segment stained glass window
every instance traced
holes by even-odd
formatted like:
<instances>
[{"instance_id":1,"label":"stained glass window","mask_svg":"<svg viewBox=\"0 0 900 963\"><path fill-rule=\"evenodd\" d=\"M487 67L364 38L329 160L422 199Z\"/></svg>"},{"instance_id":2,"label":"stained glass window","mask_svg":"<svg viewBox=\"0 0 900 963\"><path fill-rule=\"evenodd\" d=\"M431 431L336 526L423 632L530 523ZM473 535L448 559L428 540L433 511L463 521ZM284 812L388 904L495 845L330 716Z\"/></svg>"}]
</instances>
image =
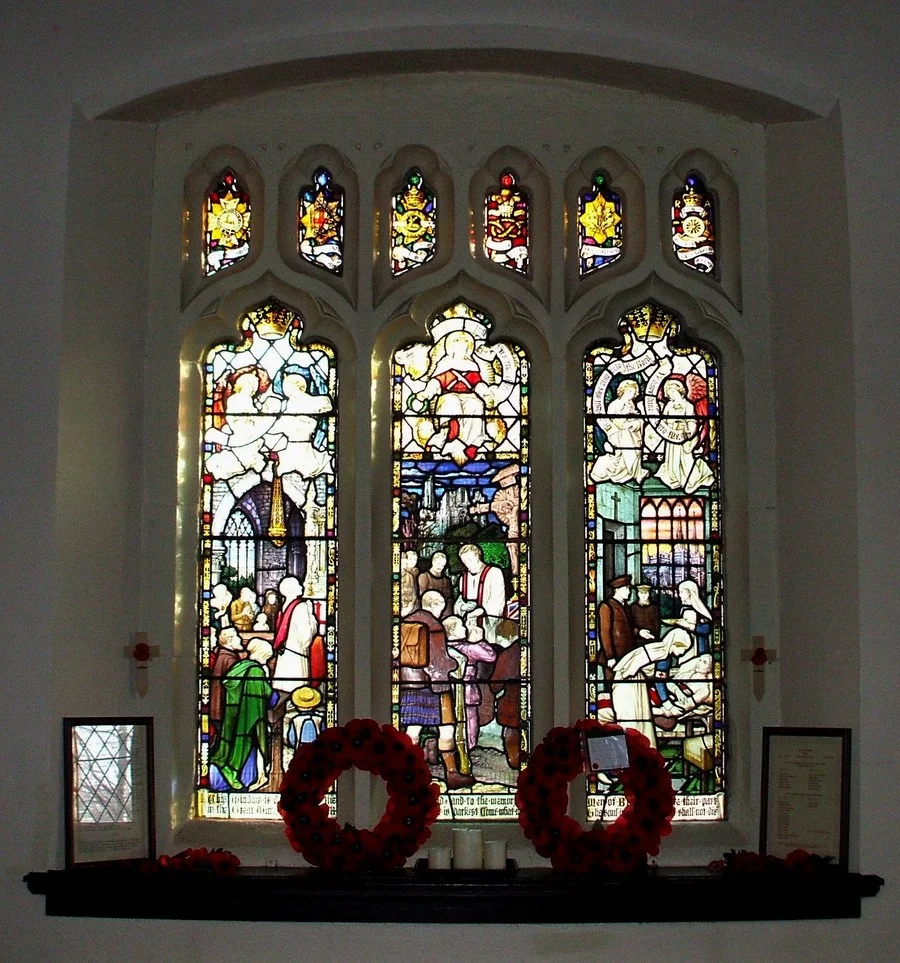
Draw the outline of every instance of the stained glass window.
<instances>
[{"instance_id":1,"label":"stained glass window","mask_svg":"<svg viewBox=\"0 0 900 963\"><path fill-rule=\"evenodd\" d=\"M592 186L578 196L578 228L579 274L583 277L617 261L623 254L623 225L622 198L609 187L608 179L603 171L596 171Z\"/></svg>"},{"instance_id":2,"label":"stained glass window","mask_svg":"<svg viewBox=\"0 0 900 963\"><path fill-rule=\"evenodd\" d=\"M207 276L213 275L231 266L249 255L251 211L250 197L231 168L227 168L220 173L207 193L203 221L204 243L203 255L204 271Z\"/></svg>"},{"instance_id":3,"label":"stained glass window","mask_svg":"<svg viewBox=\"0 0 900 963\"><path fill-rule=\"evenodd\" d=\"M338 384L334 350L325 343L302 341L302 319L273 297L244 315L241 342L213 346L205 357L200 523L199 596L199 731L197 813L202 816L239 819L280 818L276 806L281 778L296 748L336 721L336 612L337 590L336 448Z\"/></svg>"},{"instance_id":4,"label":"stained glass window","mask_svg":"<svg viewBox=\"0 0 900 963\"><path fill-rule=\"evenodd\" d=\"M672 211L672 240L675 253L680 262L691 269L704 273L713 273L716 267L715 222L713 201L706 189L702 178L695 172L687 176L683 189L676 190Z\"/></svg>"},{"instance_id":5,"label":"stained glass window","mask_svg":"<svg viewBox=\"0 0 900 963\"><path fill-rule=\"evenodd\" d=\"M529 199L518 187L515 173L511 170L504 170L500 176L497 190L488 191L485 199L484 218L484 255L495 263L527 275L529 271Z\"/></svg>"},{"instance_id":6,"label":"stained glass window","mask_svg":"<svg viewBox=\"0 0 900 963\"><path fill-rule=\"evenodd\" d=\"M298 212L298 247L301 257L307 261L337 275L341 275L343 268L344 234L344 190L332 182L332 175L326 168L320 167L314 172L313 183L302 188L299 195Z\"/></svg>"},{"instance_id":7,"label":"stained glass window","mask_svg":"<svg viewBox=\"0 0 900 963\"><path fill-rule=\"evenodd\" d=\"M430 329L431 341L410 344L395 352L392 362L393 458L393 555L392 720L423 747L432 772L441 785L440 814L443 819L515 819L515 784L530 738L528 359L523 349L509 342L489 342L492 320L466 303L457 303L434 317Z\"/></svg>"},{"instance_id":8,"label":"stained glass window","mask_svg":"<svg viewBox=\"0 0 900 963\"><path fill-rule=\"evenodd\" d=\"M430 261L436 254L436 231L437 199L424 179L420 170L413 168L407 173L403 188L392 197L391 231L391 268L393 276L398 276Z\"/></svg>"},{"instance_id":9,"label":"stained glass window","mask_svg":"<svg viewBox=\"0 0 900 963\"><path fill-rule=\"evenodd\" d=\"M621 345L596 345L585 356L586 612L587 715L640 730L665 758L677 793L676 820L724 819L723 579L719 383L718 363L710 350L685 340L677 316L650 302L626 313L620 321ZM615 816L626 804L619 783L602 774L589 776L588 819Z\"/></svg>"}]
</instances>

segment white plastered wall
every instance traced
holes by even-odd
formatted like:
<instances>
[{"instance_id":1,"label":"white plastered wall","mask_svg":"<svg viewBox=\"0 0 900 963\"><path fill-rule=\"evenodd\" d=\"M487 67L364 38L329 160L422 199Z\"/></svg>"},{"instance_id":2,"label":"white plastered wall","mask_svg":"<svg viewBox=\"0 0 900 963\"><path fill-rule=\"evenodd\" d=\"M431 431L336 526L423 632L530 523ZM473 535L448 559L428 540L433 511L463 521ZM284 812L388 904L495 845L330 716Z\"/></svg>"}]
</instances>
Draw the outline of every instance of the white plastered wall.
<instances>
[{"instance_id":1,"label":"white plastered wall","mask_svg":"<svg viewBox=\"0 0 900 963\"><path fill-rule=\"evenodd\" d=\"M76 13L66 4L16 9L2 37L5 71L2 168L10 177L6 208L8 248L2 310L8 345L18 344L4 380L4 410L12 413L5 448L3 577L11 612L4 625L3 918L14 959L148 959L221 957L223 944L234 954L283 957L283 947L315 942L323 959L346 959L364 939L371 958L431 958L450 931L428 927L266 926L44 920L39 900L23 891L21 873L58 864L60 830L59 717L77 711L114 712L137 707L127 694L122 634L135 630L135 572L121 561L134 557L135 534L129 529L138 477L141 380L133 381L134 361L143 357L148 308L146 215L153 155L152 130L123 126L88 129L72 115L73 104L86 104L87 113L182 79L313 50L348 51L421 43L422 32L406 29L426 14L399 3L386 10L343 3L322 11L313 31L302 10L268 3L269 17L241 12L217 23L201 5L174 18L175 4L157 3L136 32L128 10ZM829 724L860 715L856 738L860 866L889 877L897 870L897 833L890 820L897 777L891 726L897 706L889 646L896 637L897 530L889 507L897 498L895 225L896 87L890 67L897 29L878 4L800 4L778 15L742 4L720 4L721 21L707 22L707 60L696 56L697 4L608 8L602 33L575 3L554 5L554 28L531 32L527 8L462 3L425 34L438 45L508 44L621 55L633 61L689 68L783 96L826 115L836 97L841 103L829 136L830 171L843 159L848 224L842 225L841 196L807 195L817 230L834 234L835 245L810 246L801 234L787 272L775 262L751 267L783 283L771 292L772 324L809 325L806 303L785 293L792 276L812 288L851 256L836 299L814 305L817 323L854 358L852 378L819 378L818 388L834 388L824 409L788 369L774 380L778 482L805 511L795 517L788 502L762 506L754 524L770 528L784 562L811 557L815 586L801 612L785 594L760 601L759 619L780 629L784 657L790 629L802 625L807 664L828 681L824 690L800 684L781 694L784 720ZM642 958L659 950L660 939L696 941L684 958L880 959L894 943L890 891L865 905L862 922L682 927L493 928L479 931L480 954L497 958ZM777 184L782 161L814 174L818 157L802 128L769 132L767 150L770 253L784 254L792 235L774 230L791 182ZM785 426L796 417L819 444L815 463L799 460ZM774 558L750 554L751 583L761 591ZM164 715L169 709L158 686L140 709ZM850 502L835 532L832 506L840 493ZM74 192L98 192L104 197L84 211ZM748 434L748 456L764 436L761 421ZM772 342L779 351L810 346L800 340ZM841 624L835 628L832 600L842 598ZM94 337L93 370L81 358Z\"/></svg>"}]
</instances>

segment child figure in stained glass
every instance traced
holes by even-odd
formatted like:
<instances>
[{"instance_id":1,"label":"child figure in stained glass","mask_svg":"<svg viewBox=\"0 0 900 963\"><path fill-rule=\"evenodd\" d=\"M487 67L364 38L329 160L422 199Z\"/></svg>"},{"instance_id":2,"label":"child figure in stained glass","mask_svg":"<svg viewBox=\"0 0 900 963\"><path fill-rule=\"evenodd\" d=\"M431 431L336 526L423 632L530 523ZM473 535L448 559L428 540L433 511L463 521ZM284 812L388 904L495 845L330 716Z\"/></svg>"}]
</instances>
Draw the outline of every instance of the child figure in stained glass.
<instances>
[{"instance_id":1,"label":"child figure in stained glass","mask_svg":"<svg viewBox=\"0 0 900 963\"><path fill-rule=\"evenodd\" d=\"M417 743L424 727L436 727L438 734L438 746L444 765L447 789L459 789L474 785L474 776L460 772L455 736L457 716L450 678L458 666L447 650L447 634L438 616L443 612L445 601L440 592L428 591L423 596L420 608L406 616L401 626L400 667L400 721L413 741Z\"/></svg>"}]
</instances>

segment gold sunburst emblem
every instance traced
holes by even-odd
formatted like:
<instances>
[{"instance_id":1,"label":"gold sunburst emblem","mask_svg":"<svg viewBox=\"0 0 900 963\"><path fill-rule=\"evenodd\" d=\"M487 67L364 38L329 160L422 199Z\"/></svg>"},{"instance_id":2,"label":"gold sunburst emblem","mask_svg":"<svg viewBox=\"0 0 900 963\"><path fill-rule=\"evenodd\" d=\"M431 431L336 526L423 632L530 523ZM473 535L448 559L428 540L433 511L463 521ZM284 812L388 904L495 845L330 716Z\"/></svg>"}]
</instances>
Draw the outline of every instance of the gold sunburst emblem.
<instances>
[{"instance_id":1,"label":"gold sunburst emblem","mask_svg":"<svg viewBox=\"0 0 900 963\"><path fill-rule=\"evenodd\" d=\"M306 238L313 240L318 244L322 244L338 236L338 229L341 210L341 198L329 202L323 192L319 192L312 203L307 205L300 220Z\"/></svg>"},{"instance_id":2,"label":"gold sunburst emblem","mask_svg":"<svg viewBox=\"0 0 900 963\"><path fill-rule=\"evenodd\" d=\"M249 205L245 199L228 191L225 195L210 204L208 227L210 238L226 247L236 246L249 229L250 213Z\"/></svg>"}]
</instances>

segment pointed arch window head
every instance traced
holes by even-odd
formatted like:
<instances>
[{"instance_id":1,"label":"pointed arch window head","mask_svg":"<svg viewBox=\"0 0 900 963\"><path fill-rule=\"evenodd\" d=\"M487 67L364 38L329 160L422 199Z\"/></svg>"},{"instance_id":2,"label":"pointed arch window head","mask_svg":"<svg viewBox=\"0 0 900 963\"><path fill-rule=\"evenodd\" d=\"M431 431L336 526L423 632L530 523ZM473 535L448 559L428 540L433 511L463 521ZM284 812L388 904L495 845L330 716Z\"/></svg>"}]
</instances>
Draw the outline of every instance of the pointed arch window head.
<instances>
[{"instance_id":1,"label":"pointed arch window head","mask_svg":"<svg viewBox=\"0 0 900 963\"><path fill-rule=\"evenodd\" d=\"M336 658L337 564L336 474L338 381L334 348L324 343L302 341L302 318L273 297L243 316L240 342L214 345L205 355L201 462L199 579L197 813L201 817L241 819L276 818L280 780L297 746L336 722Z\"/></svg>"},{"instance_id":2,"label":"pointed arch window head","mask_svg":"<svg viewBox=\"0 0 900 963\"><path fill-rule=\"evenodd\" d=\"M332 175L325 167L318 167L313 175L313 183L302 188L299 195L298 210L298 250L304 260L336 275L342 275L344 263L344 209L345 193L342 187L333 183Z\"/></svg>"},{"instance_id":3,"label":"pointed arch window head","mask_svg":"<svg viewBox=\"0 0 900 963\"><path fill-rule=\"evenodd\" d=\"M676 790L676 820L724 819L725 769L723 569L718 364L711 350L684 339L678 317L650 301L626 313L620 321L621 344L591 347L584 358L585 421L586 595L586 699L588 716L638 729L665 756ZM626 804L618 783L593 775L588 777L588 819L615 816Z\"/></svg>"},{"instance_id":4,"label":"pointed arch window head","mask_svg":"<svg viewBox=\"0 0 900 963\"><path fill-rule=\"evenodd\" d=\"M418 168L412 168L407 173L403 188L392 196L391 229L391 273L396 277L425 264L434 258L436 253L437 215L437 199Z\"/></svg>"},{"instance_id":5,"label":"pointed arch window head","mask_svg":"<svg viewBox=\"0 0 900 963\"><path fill-rule=\"evenodd\" d=\"M251 200L233 169L227 167L217 177L207 193L203 213L203 267L205 275L210 276L224 270L248 256L250 248Z\"/></svg>"},{"instance_id":6,"label":"pointed arch window head","mask_svg":"<svg viewBox=\"0 0 900 963\"><path fill-rule=\"evenodd\" d=\"M712 198L699 174L692 172L686 177L683 189L676 190L672 210L672 237L673 249L679 261L687 267L698 272L710 274L715 272L717 261L714 206Z\"/></svg>"},{"instance_id":7,"label":"pointed arch window head","mask_svg":"<svg viewBox=\"0 0 900 963\"><path fill-rule=\"evenodd\" d=\"M610 188L608 177L603 170L597 170L594 175L592 186L578 196L578 228L579 276L584 277L616 262L623 255L624 239L624 224L622 198Z\"/></svg>"},{"instance_id":8,"label":"pointed arch window head","mask_svg":"<svg viewBox=\"0 0 900 963\"><path fill-rule=\"evenodd\" d=\"M529 532L529 363L524 349L507 341L489 342L492 320L466 303L456 303L432 319L429 342L415 342L395 351L392 360L393 515L392 538L393 615L392 622L392 721L423 746L441 790L440 819L515 820L515 784L530 741Z\"/></svg>"},{"instance_id":9,"label":"pointed arch window head","mask_svg":"<svg viewBox=\"0 0 900 963\"><path fill-rule=\"evenodd\" d=\"M530 268L530 223L529 200L526 194L518 188L515 172L508 168L500 174L497 190L489 190L486 195L484 209L484 255L493 262L523 275L528 275Z\"/></svg>"}]
</instances>

